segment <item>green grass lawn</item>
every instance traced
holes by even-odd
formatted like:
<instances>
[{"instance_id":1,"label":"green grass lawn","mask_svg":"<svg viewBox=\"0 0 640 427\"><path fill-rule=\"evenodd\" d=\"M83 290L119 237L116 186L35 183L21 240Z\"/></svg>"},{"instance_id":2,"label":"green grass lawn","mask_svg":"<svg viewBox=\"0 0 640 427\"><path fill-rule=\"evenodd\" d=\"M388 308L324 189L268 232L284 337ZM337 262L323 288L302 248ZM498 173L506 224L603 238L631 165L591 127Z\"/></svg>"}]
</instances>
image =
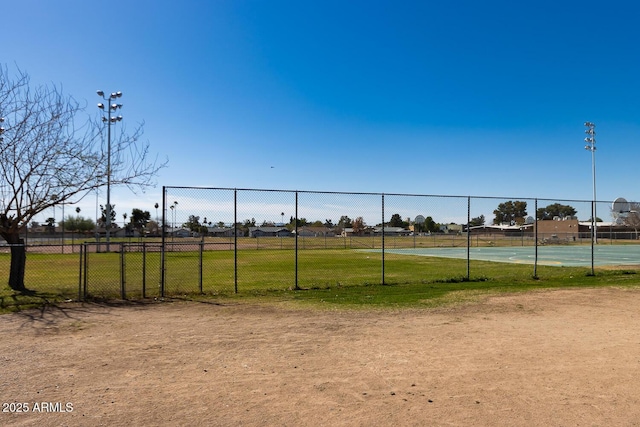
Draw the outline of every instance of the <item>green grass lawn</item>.
<instances>
[{"instance_id":1,"label":"green grass lawn","mask_svg":"<svg viewBox=\"0 0 640 427\"><path fill-rule=\"evenodd\" d=\"M563 287L640 286L640 275L634 270L616 270L598 269L593 277L588 268L537 266L537 278L533 278L533 266L479 261L471 261L469 279L465 260L385 254L383 285L382 254L341 249L319 249L298 251L297 286L296 285L295 251L291 250L263 249L246 249L237 252L237 280L233 251L206 251L202 257L202 295L200 291L200 256L198 252L166 252L165 295L169 297L221 299L232 301L280 301L323 307L428 307L468 298L480 294L524 291L534 289ZM126 253L123 261L119 254L87 254L87 294L101 298L120 298L121 274L123 270L127 299L141 299L144 291L146 297L160 297L160 252L143 253ZM0 290L0 312L78 299L82 284L79 280L79 254L43 254L29 253L27 261L26 286L37 293L31 296L17 295L4 284ZM7 284L9 267L9 254L0 254L0 280Z\"/></svg>"}]
</instances>

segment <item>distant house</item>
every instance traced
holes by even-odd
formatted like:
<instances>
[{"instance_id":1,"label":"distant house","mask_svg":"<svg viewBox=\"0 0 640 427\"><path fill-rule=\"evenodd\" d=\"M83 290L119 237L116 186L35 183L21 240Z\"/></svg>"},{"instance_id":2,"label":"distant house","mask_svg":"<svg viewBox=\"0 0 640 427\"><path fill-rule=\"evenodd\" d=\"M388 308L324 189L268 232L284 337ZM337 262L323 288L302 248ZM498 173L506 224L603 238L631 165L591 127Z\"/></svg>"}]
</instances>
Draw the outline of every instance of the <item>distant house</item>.
<instances>
[{"instance_id":1,"label":"distant house","mask_svg":"<svg viewBox=\"0 0 640 427\"><path fill-rule=\"evenodd\" d=\"M228 227L207 227L207 234L208 236L217 237L233 237L234 235L234 228ZM239 236L243 234L242 233L241 230L237 230Z\"/></svg>"},{"instance_id":2,"label":"distant house","mask_svg":"<svg viewBox=\"0 0 640 427\"><path fill-rule=\"evenodd\" d=\"M102 227L100 227L93 231L93 236L97 238L106 237L106 228ZM115 236L117 232L122 229L117 225L118 224L112 223L110 231L110 236Z\"/></svg>"},{"instance_id":3,"label":"distant house","mask_svg":"<svg viewBox=\"0 0 640 427\"><path fill-rule=\"evenodd\" d=\"M344 228L340 235L341 237L354 236L368 236L376 234L375 228L374 227L366 226L365 229L357 233L355 233L353 228L348 227Z\"/></svg>"},{"instance_id":4,"label":"distant house","mask_svg":"<svg viewBox=\"0 0 640 427\"><path fill-rule=\"evenodd\" d=\"M511 235L520 235L524 232L532 232L534 228L534 224L524 224L520 225L516 224L487 224L483 225L468 227L472 234L483 234L490 235L488 234ZM462 231L466 231L466 226L461 225Z\"/></svg>"},{"instance_id":5,"label":"distant house","mask_svg":"<svg viewBox=\"0 0 640 427\"><path fill-rule=\"evenodd\" d=\"M385 226L383 230L383 226L378 226L373 229L375 234L382 234L382 233L384 229L384 232L385 236L404 236L408 235L412 232L411 231L402 227L397 227Z\"/></svg>"},{"instance_id":6,"label":"distant house","mask_svg":"<svg viewBox=\"0 0 640 427\"><path fill-rule=\"evenodd\" d=\"M140 237L140 234L138 230L132 228L128 228L124 227L126 228L119 228L111 231L111 236L116 237Z\"/></svg>"},{"instance_id":7,"label":"distant house","mask_svg":"<svg viewBox=\"0 0 640 427\"><path fill-rule=\"evenodd\" d=\"M284 227L279 227L266 226L262 227L249 227L249 237L255 237L253 238L262 237L288 237L292 236L292 232Z\"/></svg>"},{"instance_id":8,"label":"distant house","mask_svg":"<svg viewBox=\"0 0 640 427\"><path fill-rule=\"evenodd\" d=\"M298 236L305 237L334 237L336 232L332 229L322 226L304 226L297 229ZM296 230L293 230L294 235L295 234Z\"/></svg>"},{"instance_id":9,"label":"distant house","mask_svg":"<svg viewBox=\"0 0 640 427\"><path fill-rule=\"evenodd\" d=\"M191 237L193 233L190 229L182 227L183 228L174 228L168 233L174 237L184 238L185 237Z\"/></svg>"},{"instance_id":10,"label":"distant house","mask_svg":"<svg viewBox=\"0 0 640 427\"><path fill-rule=\"evenodd\" d=\"M463 225L457 224L444 224L440 225L440 231L444 233L454 233L458 234L462 233L463 229Z\"/></svg>"}]
</instances>

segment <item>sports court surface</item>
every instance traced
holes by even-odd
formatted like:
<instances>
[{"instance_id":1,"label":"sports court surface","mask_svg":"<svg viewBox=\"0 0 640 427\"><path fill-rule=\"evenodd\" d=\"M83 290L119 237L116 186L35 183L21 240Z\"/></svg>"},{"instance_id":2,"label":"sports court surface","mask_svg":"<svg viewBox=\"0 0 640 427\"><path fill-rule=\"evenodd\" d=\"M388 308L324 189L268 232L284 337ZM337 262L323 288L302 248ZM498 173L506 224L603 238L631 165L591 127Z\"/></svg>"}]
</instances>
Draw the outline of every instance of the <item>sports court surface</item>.
<instances>
[{"instance_id":1,"label":"sports court surface","mask_svg":"<svg viewBox=\"0 0 640 427\"><path fill-rule=\"evenodd\" d=\"M538 265L564 266L591 266L592 259L591 246L576 246L565 245L561 246L537 246L537 259ZM474 260L529 264L534 264L536 257L534 246L511 246L509 247L481 247L469 249L469 259ZM595 245L593 255L593 263L597 266L622 265L640 265L640 245ZM449 248L421 248L385 249L385 253L463 259L467 259L467 247Z\"/></svg>"}]
</instances>

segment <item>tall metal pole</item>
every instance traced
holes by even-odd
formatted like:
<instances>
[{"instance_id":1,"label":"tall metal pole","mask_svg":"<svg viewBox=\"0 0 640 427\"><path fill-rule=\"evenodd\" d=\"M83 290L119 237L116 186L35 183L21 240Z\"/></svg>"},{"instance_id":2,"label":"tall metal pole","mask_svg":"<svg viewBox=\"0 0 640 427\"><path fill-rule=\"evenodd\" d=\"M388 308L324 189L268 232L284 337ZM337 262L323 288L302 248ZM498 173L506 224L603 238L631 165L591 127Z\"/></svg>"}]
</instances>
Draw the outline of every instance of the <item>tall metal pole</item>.
<instances>
[{"instance_id":1,"label":"tall metal pole","mask_svg":"<svg viewBox=\"0 0 640 427\"><path fill-rule=\"evenodd\" d=\"M106 232L107 252L111 251L110 250L110 239L111 217L110 189L111 183L111 122L110 117L107 121L108 129L108 135L107 158L107 191L106 214L106 223L105 221ZM110 97L109 100L110 103Z\"/></svg>"},{"instance_id":2,"label":"tall metal pole","mask_svg":"<svg viewBox=\"0 0 640 427\"><path fill-rule=\"evenodd\" d=\"M107 141L107 203L105 214L106 239L107 243L107 251L109 251L111 220L110 185L111 187L111 124L122 120L122 116L112 116L111 113L123 107L122 104L110 103L123 95L121 91L113 92L107 98L102 90L98 90L97 94L103 98L107 103L106 109L107 117L103 116L102 121L107 123L108 130ZM105 112L105 105L99 102L98 107Z\"/></svg>"},{"instance_id":3,"label":"tall metal pole","mask_svg":"<svg viewBox=\"0 0 640 427\"><path fill-rule=\"evenodd\" d=\"M596 179L595 156L596 147L595 130L595 124L587 121L583 124L588 128L584 131L588 136L584 139L587 144L585 147L586 150L591 151L592 161L593 199L592 220L592 241L597 244L597 230L596 207Z\"/></svg>"}]
</instances>

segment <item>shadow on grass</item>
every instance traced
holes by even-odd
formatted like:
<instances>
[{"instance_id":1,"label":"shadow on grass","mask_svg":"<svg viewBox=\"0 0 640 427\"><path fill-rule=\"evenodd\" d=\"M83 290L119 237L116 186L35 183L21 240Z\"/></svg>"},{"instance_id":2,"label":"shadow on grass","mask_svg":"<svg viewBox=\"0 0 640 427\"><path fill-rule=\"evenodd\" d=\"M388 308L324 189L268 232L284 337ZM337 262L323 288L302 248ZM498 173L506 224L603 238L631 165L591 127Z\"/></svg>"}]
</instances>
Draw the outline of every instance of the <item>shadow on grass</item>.
<instances>
[{"instance_id":1,"label":"shadow on grass","mask_svg":"<svg viewBox=\"0 0 640 427\"><path fill-rule=\"evenodd\" d=\"M28 290L23 292L12 291L11 294L0 295L0 312L8 312L21 311L26 309L41 308L59 303L65 301L63 297L59 295L51 293Z\"/></svg>"}]
</instances>

